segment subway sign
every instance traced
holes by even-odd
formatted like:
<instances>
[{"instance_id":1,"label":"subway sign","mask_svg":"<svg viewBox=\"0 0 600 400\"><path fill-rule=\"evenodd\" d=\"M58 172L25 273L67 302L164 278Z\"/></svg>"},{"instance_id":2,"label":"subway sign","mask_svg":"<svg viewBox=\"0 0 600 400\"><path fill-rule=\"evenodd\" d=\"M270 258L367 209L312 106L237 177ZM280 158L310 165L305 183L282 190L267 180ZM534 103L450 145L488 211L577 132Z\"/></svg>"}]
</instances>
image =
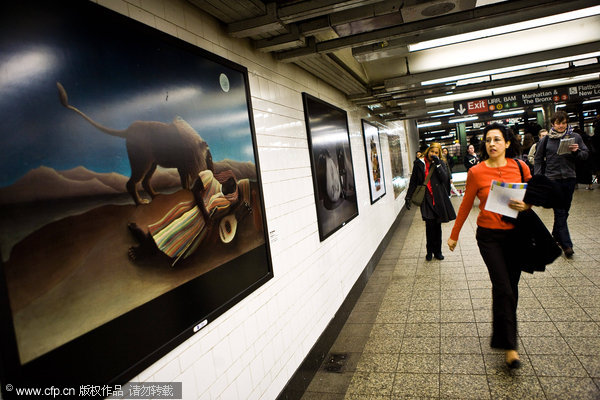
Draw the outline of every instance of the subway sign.
<instances>
[{"instance_id":1,"label":"subway sign","mask_svg":"<svg viewBox=\"0 0 600 400\"><path fill-rule=\"evenodd\" d=\"M514 108L569 101L581 101L600 96L600 82L587 83L540 89L533 91L507 94L471 100L466 100L454 102L454 111L456 115L469 115L507 110Z\"/></svg>"}]
</instances>

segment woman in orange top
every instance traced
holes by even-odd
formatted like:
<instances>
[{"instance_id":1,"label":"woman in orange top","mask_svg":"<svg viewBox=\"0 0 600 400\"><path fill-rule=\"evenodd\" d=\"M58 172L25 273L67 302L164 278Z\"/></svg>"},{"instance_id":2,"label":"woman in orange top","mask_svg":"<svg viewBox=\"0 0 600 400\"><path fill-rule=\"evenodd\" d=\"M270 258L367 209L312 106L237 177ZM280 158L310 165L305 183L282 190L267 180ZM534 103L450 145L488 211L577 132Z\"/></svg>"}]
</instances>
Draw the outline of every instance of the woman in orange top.
<instances>
[{"instance_id":1,"label":"woman in orange top","mask_svg":"<svg viewBox=\"0 0 600 400\"><path fill-rule=\"evenodd\" d=\"M485 146L482 150L482 162L469 169L466 184L466 191L448 242L449 249L453 252L456 247L460 231L472 207L476 195L480 200L476 237L481 255L487 267L492 284L493 324L491 347L505 350L505 359L509 368L520 368L520 363L517 348L517 326L516 315L518 299L518 287L521 271L517 263L513 261L518 255L513 252L514 247L511 243L513 224L502 219L502 215L484 209L490 189L492 180L510 183L521 182L521 175L517 159L521 155L520 142L509 129L503 125L495 123L484 128L483 142ZM522 201L510 200L509 207L518 211L528 210L530 206ZM531 177L531 173L525 164L521 162L524 178L527 182Z\"/></svg>"}]
</instances>

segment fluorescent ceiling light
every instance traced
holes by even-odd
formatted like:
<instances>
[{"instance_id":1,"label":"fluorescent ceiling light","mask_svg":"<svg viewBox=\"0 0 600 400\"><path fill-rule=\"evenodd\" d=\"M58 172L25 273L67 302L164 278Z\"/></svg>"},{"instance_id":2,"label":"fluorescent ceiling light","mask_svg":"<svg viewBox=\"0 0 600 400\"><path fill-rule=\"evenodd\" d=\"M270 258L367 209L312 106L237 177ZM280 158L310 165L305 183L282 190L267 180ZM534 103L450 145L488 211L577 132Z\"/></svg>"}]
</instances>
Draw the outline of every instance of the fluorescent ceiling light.
<instances>
[{"instance_id":1,"label":"fluorescent ceiling light","mask_svg":"<svg viewBox=\"0 0 600 400\"><path fill-rule=\"evenodd\" d=\"M513 110L509 111L499 112L493 114L493 117L505 116L510 115L522 114L524 110L520 109L518 110Z\"/></svg>"},{"instance_id":2,"label":"fluorescent ceiling light","mask_svg":"<svg viewBox=\"0 0 600 400\"><path fill-rule=\"evenodd\" d=\"M600 99L595 99L591 100L587 100L581 103L584 104L589 104L593 103L600 102Z\"/></svg>"},{"instance_id":3,"label":"fluorescent ceiling light","mask_svg":"<svg viewBox=\"0 0 600 400\"><path fill-rule=\"evenodd\" d=\"M475 120L479 119L478 118L478 116L472 116L470 117L466 117L462 118L452 119L447 122L451 123L456 123L468 121Z\"/></svg>"},{"instance_id":4,"label":"fluorescent ceiling light","mask_svg":"<svg viewBox=\"0 0 600 400\"><path fill-rule=\"evenodd\" d=\"M562 108L562 107L566 107L566 104L559 104L555 106L555 109Z\"/></svg>"},{"instance_id":5,"label":"fluorescent ceiling light","mask_svg":"<svg viewBox=\"0 0 600 400\"><path fill-rule=\"evenodd\" d=\"M437 121L435 122L430 122L421 124L417 124L417 128L420 128L434 126L441 125L441 121Z\"/></svg>"},{"instance_id":6,"label":"fluorescent ceiling light","mask_svg":"<svg viewBox=\"0 0 600 400\"><path fill-rule=\"evenodd\" d=\"M600 14L600 5L569 12L512 24L451 36L417 43L408 45L409 52L413 52L426 49L490 37L534 28L568 21L587 17Z\"/></svg>"},{"instance_id":7,"label":"fluorescent ceiling light","mask_svg":"<svg viewBox=\"0 0 600 400\"><path fill-rule=\"evenodd\" d=\"M526 90L534 90L540 88L544 88L576 83L600 79L600 73L594 73L565 78L534 82L522 85L501 87L493 90L485 90L456 94L425 99L425 103L444 103L465 100L476 99Z\"/></svg>"},{"instance_id":8,"label":"fluorescent ceiling light","mask_svg":"<svg viewBox=\"0 0 600 400\"><path fill-rule=\"evenodd\" d=\"M574 61L573 64L575 66L582 66L594 64L598 63L598 59L596 58L589 58L591 59L587 59L576 61Z\"/></svg>"},{"instance_id":9,"label":"fluorescent ceiling light","mask_svg":"<svg viewBox=\"0 0 600 400\"><path fill-rule=\"evenodd\" d=\"M542 67L546 67L553 64L566 63L579 60L592 58L600 56L600 52L594 52L579 55L531 63L513 66L488 70L472 73L441 78L421 82L422 86L430 85L448 82L453 82L483 76L499 74L503 73L532 68Z\"/></svg>"},{"instance_id":10,"label":"fluorescent ceiling light","mask_svg":"<svg viewBox=\"0 0 600 400\"><path fill-rule=\"evenodd\" d=\"M543 112L543 108L541 107L536 107L532 109L532 111L537 112Z\"/></svg>"},{"instance_id":11,"label":"fluorescent ceiling light","mask_svg":"<svg viewBox=\"0 0 600 400\"><path fill-rule=\"evenodd\" d=\"M492 90L481 90L479 91L472 92L461 94L456 94L445 96L436 97L425 99L425 103L443 103L463 100L466 99L488 97L492 96Z\"/></svg>"},{"instance_id":12,"label":"fluorescent ceiling light","mask_svg":"<svg viewBox=\"0 0 600 400\"><path fill-rule=\"evenodd\" d=\"M430 111L426 112L429 114L441 113L445 113L451 111L453 111L453 108L444 108L446 109L442 109Z\"/></svg>"},{"instance_id":13,"label":"fluorescent ceiling light","mask_svg":"<svg viewBox=\"0 0 600 400\"><path fill-rule=\"evenodd\" d=\"M431 118L437 118L447 116L453 116L456 114L453 112L449 113L446 113L442 114L432 115Z\"/></svg>"}]
</instances>

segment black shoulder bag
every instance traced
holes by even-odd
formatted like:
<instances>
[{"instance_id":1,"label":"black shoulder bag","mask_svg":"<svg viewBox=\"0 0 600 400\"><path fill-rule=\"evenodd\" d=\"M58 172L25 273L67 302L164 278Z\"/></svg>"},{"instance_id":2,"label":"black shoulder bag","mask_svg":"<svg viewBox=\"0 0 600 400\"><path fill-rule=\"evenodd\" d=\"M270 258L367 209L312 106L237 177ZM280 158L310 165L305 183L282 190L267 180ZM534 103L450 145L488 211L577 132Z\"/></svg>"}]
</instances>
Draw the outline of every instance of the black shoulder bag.
<instances>
[{"instance_id":1,"label":"black shoulder bag","mask_svg":"<svg viewBox=\"0 0 600 400\"><path fill-rule=\"evenodd\" d=\"M424 199L426 187L436 167L436 165L431 162L429 172L426 177L423 184L418 185L415 190L411 198L411 202L419 207L421 205Z\"/></svg>"},{"instance_id":2,"label":"black shoulder bag","mask_svg":"<svg viewBox=\"0 0 600 400\"><path fill-rule=\"evenodd\" d=\"M532 273L535 271L545 271L545 266L552 263L561 255L562 251L542 221L532 208L528 210L520 212L515 221L514 240L517 257L521 270L525 272ZM523 170L519 161L515 160L517 162L521 175L521 181L524 182Z\"/></svg>"}]
</instances>

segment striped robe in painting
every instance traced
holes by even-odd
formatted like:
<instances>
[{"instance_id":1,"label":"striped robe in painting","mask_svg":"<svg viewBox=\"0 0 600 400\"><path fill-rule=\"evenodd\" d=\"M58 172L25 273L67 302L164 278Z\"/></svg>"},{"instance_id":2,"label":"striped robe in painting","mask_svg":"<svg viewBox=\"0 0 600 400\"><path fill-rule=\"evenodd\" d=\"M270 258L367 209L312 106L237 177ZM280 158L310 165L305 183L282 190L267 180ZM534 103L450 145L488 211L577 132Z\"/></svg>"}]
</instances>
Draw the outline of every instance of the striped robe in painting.
<instances>
[{"instance_id":1,"label":"striped robe in painting","mask_svg":"<svg viewBox=\"0 0 600 400\"><path fill-rule=\"evenodd\" d=\"M186 258L194 252L207 235L207 224L201 211L194 201L190 200L176 205L160 220L148 226L148 230L160 250L168 256L174 259L172 266L181 258ZM238 190L226 195L222 193L222 183L232 177L235 181L235 176L231 170L224 171L215 175L209 170L200 172L199 176L204 186L204 190L202 198L210 220L220 217L228 213L230 206L238 201L238 191L245 201L250 201L250 185L248 179L243 179L237 182Z\"/></svg>"}]
</instances>

